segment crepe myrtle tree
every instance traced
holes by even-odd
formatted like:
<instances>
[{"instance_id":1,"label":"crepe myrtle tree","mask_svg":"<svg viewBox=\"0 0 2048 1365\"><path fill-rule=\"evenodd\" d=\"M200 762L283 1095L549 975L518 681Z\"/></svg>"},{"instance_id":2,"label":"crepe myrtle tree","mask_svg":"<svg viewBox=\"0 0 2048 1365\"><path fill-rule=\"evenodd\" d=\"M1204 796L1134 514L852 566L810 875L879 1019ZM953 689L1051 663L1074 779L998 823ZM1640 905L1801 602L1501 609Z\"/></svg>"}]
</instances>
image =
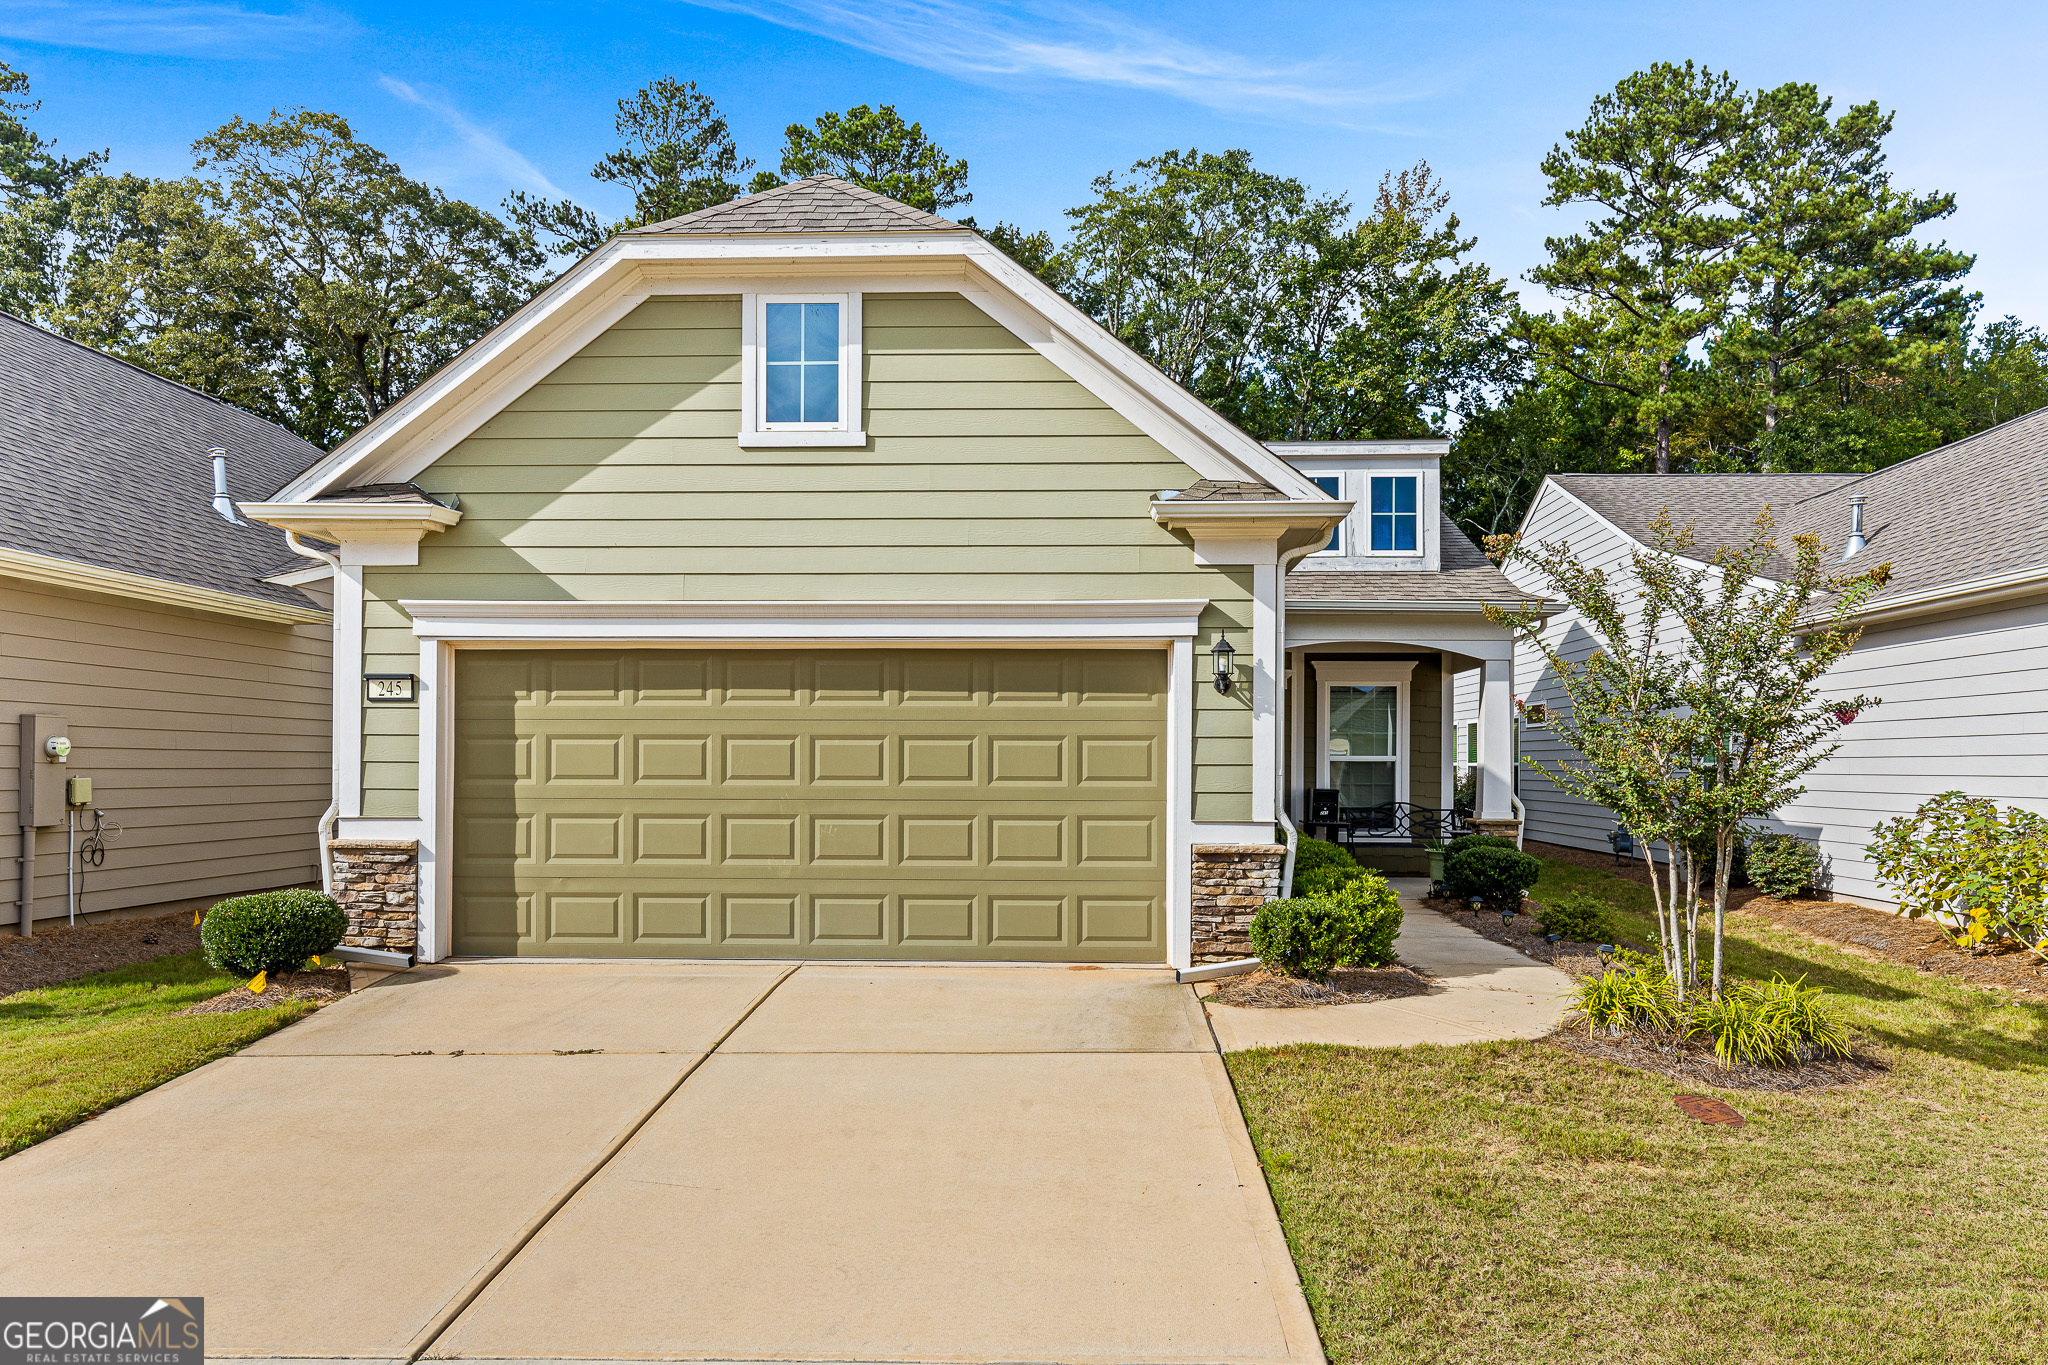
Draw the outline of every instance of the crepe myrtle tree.
<instances>
[{"instance_id":1,"label":"crepe myrtle tree","mask_svg":"<svg viewBox=\"0 0 2048 1365\"><path fill-rule=\"evenodd\" d=\"M1826 672L1852 650L1861 632L1852 622L1861 605L1890 579L1888 563L1849 575L1829 572L1817 538L1793 536L1789 566L1780 556L1774 520L1766 506L1745 546L1719 549L1705 562L1693 555L1692 533L1661 512L1619 582L1580 558L1567 543L1521 544L1514 535L1488 538L1496 562L1518 559L1542 575L1549 597L1564 601L1586 621L1598 646L1582 663L1569 659L1542 633L1543 617L1534 609L1486 609L1489 617L1536 648L1567 702L1550 710L1550 727L1575 753L1552 763L1524 760L1574 796L1608 807L1633 835L1651 869L1665 967L1682 992L1700 987L1699 921L1703 908L1697 859L1713 858L1710 994L1721 993L1727 896L1736 851L1744 829L1804 792L1799 780L1837 748L1834 733L1879 702L1873 697L1823 698L1817 689ZM1660 874L1650 854L1658 842L1669 855Z\"/></svg>"}]
</instances>

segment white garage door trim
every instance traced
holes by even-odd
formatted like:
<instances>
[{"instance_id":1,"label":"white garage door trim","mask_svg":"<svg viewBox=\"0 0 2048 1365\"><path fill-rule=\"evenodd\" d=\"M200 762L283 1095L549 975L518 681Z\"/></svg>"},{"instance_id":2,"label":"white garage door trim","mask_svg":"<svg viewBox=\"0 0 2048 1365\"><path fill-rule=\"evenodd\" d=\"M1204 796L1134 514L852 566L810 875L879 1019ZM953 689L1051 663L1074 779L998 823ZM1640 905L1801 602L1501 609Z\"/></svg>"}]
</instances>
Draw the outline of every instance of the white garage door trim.
<instances>
[{"instance_id":1,"label":"white garage door trim","mask_svg":"<svg viewBox=\"0 0 2048 1365\"><path fill-rule=\"evenodd\" d=\"M402 600L420 643L419 823L419 958L436 962L451 954L452 860L443 856L453 821L453 651L459 648L642 647L653 645L876 646L886 644L1039 648L1068 646L1162 648L1168 649L1167 762L1170 843L1168 852L1167 937L1169 964L1180 969L1191 965L1192 785L1194 638L1206 599L1046 602L764 602L750 603L502 602Z\"/></svg>"}]
</instances>

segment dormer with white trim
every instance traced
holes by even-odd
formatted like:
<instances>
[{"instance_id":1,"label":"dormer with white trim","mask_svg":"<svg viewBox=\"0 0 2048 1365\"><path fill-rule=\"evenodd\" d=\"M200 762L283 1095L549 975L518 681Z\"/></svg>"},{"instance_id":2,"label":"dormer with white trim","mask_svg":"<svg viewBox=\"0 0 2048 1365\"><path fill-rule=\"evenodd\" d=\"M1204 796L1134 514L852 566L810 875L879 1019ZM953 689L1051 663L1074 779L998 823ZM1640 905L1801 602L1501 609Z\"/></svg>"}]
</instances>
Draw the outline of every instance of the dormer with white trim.
<instances>
[{"instance_id":1,"label":"dormer with white trim","mask_svg":"<svg viewBox=\"0 0 2048 1365\"><path fill-rule=\"evenodd\" d=\"M1443 567L1440 518L1440 464L1451 444L1444 438L1405 438L1392 440L1269 442L1266 447L1316 483L1330 500L1354 504L1326 547L1303 558L1296 571L1438 571Z\"/></svg>"}]
</instances>

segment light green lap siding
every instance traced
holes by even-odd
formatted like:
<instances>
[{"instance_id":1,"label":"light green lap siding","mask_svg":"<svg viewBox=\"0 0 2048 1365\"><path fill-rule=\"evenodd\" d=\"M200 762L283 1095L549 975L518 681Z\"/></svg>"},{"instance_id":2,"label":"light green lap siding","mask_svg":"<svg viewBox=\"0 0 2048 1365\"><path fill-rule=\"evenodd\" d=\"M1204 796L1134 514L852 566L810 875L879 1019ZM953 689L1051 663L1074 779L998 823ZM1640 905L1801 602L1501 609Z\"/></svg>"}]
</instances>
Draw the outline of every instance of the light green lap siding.
<instances>
[{"instance_id":1,"label":"light green lap siding","mask_svg":"<svg viewBox=\"0 0 2048 1365\"><path fill-rule=\"evenodd\" d=\"M865 449L740 449L739 300L672 296L648 301L538 383L418 477L426 489L461 496L462 523L423 542L419 566L366 570L365 671L416 672L418 654L398 599L603 600L935 600L1208 598L1195 663L1194 818L1244 821L1250 814L1249 571L1197 567L1186 544L1149 518L1155 491L1193 482L1194 472L958 294L869 294L863 299ZM402 818L416 813L416 709L372 706L365 711L364 814ZM1227 697L1211 687L1208 649L1218 628L1228 628L1240 662L1239 686Z\"/></svg>"}]
</instances>

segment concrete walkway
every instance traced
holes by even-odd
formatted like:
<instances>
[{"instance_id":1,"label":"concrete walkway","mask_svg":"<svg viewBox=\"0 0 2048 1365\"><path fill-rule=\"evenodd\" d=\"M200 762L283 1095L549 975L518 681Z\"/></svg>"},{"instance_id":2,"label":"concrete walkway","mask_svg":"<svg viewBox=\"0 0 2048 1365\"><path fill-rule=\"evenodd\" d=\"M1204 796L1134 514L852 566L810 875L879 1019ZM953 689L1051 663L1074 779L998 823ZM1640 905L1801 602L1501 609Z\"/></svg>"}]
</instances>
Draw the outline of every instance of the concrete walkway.
<instances>
[{"instance_id":1,"label":"concrete walkway","mask_svg":"<svg viewBox=\"0 0 2048 1365\"><path fill-rule=\"evenodd\" d=\"M1316 1334L1228 1081L1193 995L1166 971L808 966L481 964L406 971L0 1164L0 1281L10 1294L204 1296L210 1357L296 1360L765 1361L1321 1362Z\"/></svg>"},{"instance_id":2,"label":"concrete walkway","mask_svg":"<svg viewBox=\"0 0 2048 1365\"><path fill-rule=\"evenodd\" d=\"M1418 897L1427 884L1417 879L1393 879L1402 896L1404 922L1395 946L1398 958L1434 978L1438 986L1427 995L1314 1008L1254 1009L1204 1002L1220 1045L1227 1051L1301 1043L1321 1043L1360 1047L1394 1047L1418 1044L1454 1044L1545 1036L1566 1013L1560 995L1572 985L1569 975L1486 938L1423 904Z\"/></svg>"}]
</instances>

